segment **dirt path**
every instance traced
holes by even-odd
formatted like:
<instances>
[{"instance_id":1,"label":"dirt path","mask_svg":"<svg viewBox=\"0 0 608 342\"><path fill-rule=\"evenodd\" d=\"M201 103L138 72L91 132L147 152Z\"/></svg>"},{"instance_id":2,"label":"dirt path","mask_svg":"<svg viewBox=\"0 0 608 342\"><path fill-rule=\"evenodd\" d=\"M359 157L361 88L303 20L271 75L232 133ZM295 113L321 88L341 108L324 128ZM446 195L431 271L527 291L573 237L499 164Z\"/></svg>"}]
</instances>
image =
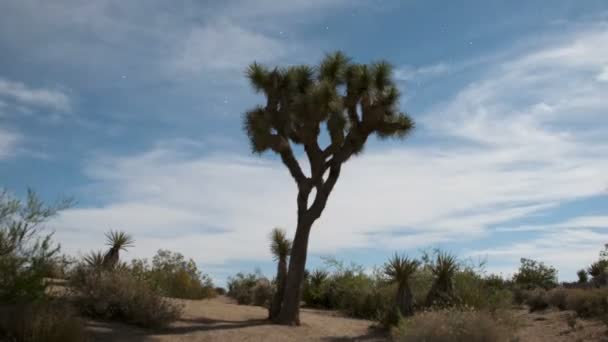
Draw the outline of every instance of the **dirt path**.
<instances>
[{"instance_id":1,"label":"dirt path","mask_svg":"<svg viewBox=\"0 0 608 342\"><path fill-rule=\"evenodd\" d=\"M517 335L520 342L558 342L575 341L579 342L588 341L608 341L608 337L604 323L596 320L583 320L579 319L571 320L568 317L574 315L575 312L550 310L540 312L530 313L526 310L518 310L515 314L519 320L521 327ZM572 325L568 324L569 320Z\"/></svg>"},{"instance_id":2,"label":"dirt path","mask_svg":"<svg viewBox=\"0 0 608 342\"><path fill-rule=\"evenodd\" d=\"M225 297L220 297L215 299L198 301L180 301L185 304L184 313L181 319L162 331L148 331L121 324L91 321L88 325L93 337L93 341L222 341L382 341L387 340L382 335L369 329L372 322L363 320L341 317L334 313L307 309L303 309L301 313L302 326L296 328L272 325L266 321L267 311L260 307L237 305Z\"/></svg>"}]
</instances>

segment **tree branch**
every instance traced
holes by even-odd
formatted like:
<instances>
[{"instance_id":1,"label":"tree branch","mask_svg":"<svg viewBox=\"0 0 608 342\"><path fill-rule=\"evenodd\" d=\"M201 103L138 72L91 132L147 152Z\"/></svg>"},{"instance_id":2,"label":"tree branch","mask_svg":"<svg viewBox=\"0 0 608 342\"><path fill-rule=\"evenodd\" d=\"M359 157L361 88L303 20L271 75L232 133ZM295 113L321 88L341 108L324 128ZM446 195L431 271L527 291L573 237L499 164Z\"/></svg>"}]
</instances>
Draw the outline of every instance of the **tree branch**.
<instances>
[{"instance_id":1,"label":"tree branch","mask_svg":"<svg viewBox=\"0 0 608 342\"><path fill-rule=\"evenodd\" d=\"M281 160L288 169L291 175L299 186L307 179L302 170L294 155L290 145L288 141L284 138L273 134L271 148L281 156Z\"/></svg>"}]
</instances>

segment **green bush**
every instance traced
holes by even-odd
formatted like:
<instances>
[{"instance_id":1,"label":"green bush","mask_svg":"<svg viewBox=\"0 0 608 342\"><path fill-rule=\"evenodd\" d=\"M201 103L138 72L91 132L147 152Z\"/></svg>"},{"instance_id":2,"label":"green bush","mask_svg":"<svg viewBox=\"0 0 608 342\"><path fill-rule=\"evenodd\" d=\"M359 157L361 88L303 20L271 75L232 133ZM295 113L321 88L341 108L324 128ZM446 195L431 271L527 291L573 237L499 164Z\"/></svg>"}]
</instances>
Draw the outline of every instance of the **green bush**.
<instances>
[{"instance_id":1,"label":"green bush","mask_svg":"<svg viewBox=\"0 0 608 342\"><path fill-rule=\"evenodd\" d=\"M254 273L246 274L239 272L235 276L228 279L228 290L227 295L236 300L238 304L245 305L261 305L256 303L260 303L262 297L262 292L264 289L260 286L256 286L261 282L270 282L258 272Z\"/></svg>"},{"instance_id":2,"label":"green bush","mask_svg":"<svg viewBox=\"0 0 608 342\"><path fill-rule=\"evenodd\" d=\"M38 199L34 192L28 190L27 199L23 201L14 198L5 191L0 191L0 303L30 302L44 298L46 287L44 280L51 272L51 267L59 251L59 247L52 242L52 234L43 234L40 225L53 216L60 210L69 206L69 202L65 201L54 206L48 206Z\"/></svg>"},{"instance_id":3,"label":"green bush","mask_svg":"<svg viewBox=\"0 0 608 342\"><path fill-rule=\"evenodd\" d=\"M160 296L158 292L152 288L148 282L135 276L128 271L120 270L107 271L101 270L82 270L80 276L71 280L72 286L78 291L77 302L83 312L90 316L120 321L146 327L162 327L179 318L181 311L181 307Z\"/></svg>"},{"instance_id":4,"label":"green bush","mask_svg":"<svg viewBox=\"0 0 608 342\"><path fill-rule=\"evenodd\" d=\"M523 258L519 261L521 262L518 272L513 277L514 284L523 289L530 289L541 288L547 290L557 286L557 271L554 267L545 265L544 263L529 259Z\"/></svg>"},{"instance_id":5,"label":"green bush","mask_svg":"<svg viewBox=\"0 0 608 342\"><path fill-rule=\"evenodd\" d=\"M0 340L5 341L46 342L81 342L87 340L83 322L76 316L72 307L65 303L59 303L55 301L42 301L40 302L25 304L13 304L0 307Z\"/></svg>"},{"instance_id":6,"label":"green bush","mask_svg":"<svg viewBox=\"0 0 608 342\"><path fill-rule=\"evenodd\" d=\"M395 341L420 342L504 342L511 341L515 330L513 321L507 317L499 317L487 312L469 311L443 310L418 313L410 319L404 319L395 332L393 337Z\"/></svg>"},{"instance_id":7,"label":"green bush","mask_svg":"<svg viewBox=\"0 0 608 342\"><path fill-rule=\"evenodd\" d=\"M139 277L147 279L163 296L175 298L192 299L202 299L214 297L216 295L212 281L208 276L201 273L192 259L186 261L182 254L160 249L153 258L151 267L148 265L147 260L134 260L131 264L131 271Z\"/></svg>"},{"instance_id":8,"label":"green bush","mask_svg":"<svg viewBox=\"0 0 608 342\"><path fill-rule=\"evenodd\" d=\"M501 309L505 309L509 307L513 301L513 295L511 291L505 288L504 284L494 277L489 279L483 277L471 269L466 269L454 275L455 293L457 298L459 298L461 306L480 310L484 310L492 312Z\"/></svg>"}]
</instances>

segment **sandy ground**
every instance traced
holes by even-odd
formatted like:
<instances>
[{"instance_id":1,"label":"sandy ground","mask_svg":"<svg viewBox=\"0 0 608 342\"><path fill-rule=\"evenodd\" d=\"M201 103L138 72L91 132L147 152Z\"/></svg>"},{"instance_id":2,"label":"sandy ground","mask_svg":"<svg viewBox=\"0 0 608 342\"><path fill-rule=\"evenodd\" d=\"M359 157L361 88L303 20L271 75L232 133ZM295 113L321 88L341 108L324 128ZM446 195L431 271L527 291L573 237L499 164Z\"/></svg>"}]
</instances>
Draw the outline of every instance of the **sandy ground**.
<instances>
[{"instance_id":1,"label":"sandy ground","mask_svg":"<svg viewBox=\"0 0 608 342\"><path fill-rule=\"evenodd\" d=\"M568 311L559 311L551 309L546 311L530 313L526 310L519 310L515 313L520 323L520 328L517 335L520 342L559 342L574 341L578 342L589 341L608 341L607 329L605 324L597 320L586 320L576 319L576 324L572 328L568 323L568 316L574 315L574 312Z\"/></svg>"},{"instance_id":2,"label":"sandy ground","mask_svg":"<svg viewBox=\"0 0 608 342\"><path fill-rule=\"evenodd\" d=\"M180 301L185 304L184 311L181 319L165 329L157 331L144 330L121 324L105 322L88 321L88 330L92 332L93 341L227 341L386 341L385 337L377 331L369 328L372 322L364 320L345 318L334 313L315 310L301 309L301 315L302 327L289 327L273 325L267 321L267 310L260 307L236 305L224 296L210 300L192 301Z\"/></svg>"},{"instance_id":3,"label":"sandy ground","mask_svg":"<svg viewBox=\"0 0 608 342\"><path fill-rule=\"evenodd\" d=\"M302 327L289 327L273 325L266 320L267 311L260 307L236 305L233 301L225 297L220 297L215 299L196 301L179 300L184 306L184 312L181 319L163 330L146 330L118 323L93 321L86 323L94 341L259 341L386 341L387 337L376 329L369 328L374 325L371 321L347 318L330 311L302 309L301 313ZM534 313L522 309L513 311L518 321L517 342L608 341L606 325L599 321L577 319L573 329L568 323L568 317L573 312L550 310Z\"/></svg>"}]
</instances>

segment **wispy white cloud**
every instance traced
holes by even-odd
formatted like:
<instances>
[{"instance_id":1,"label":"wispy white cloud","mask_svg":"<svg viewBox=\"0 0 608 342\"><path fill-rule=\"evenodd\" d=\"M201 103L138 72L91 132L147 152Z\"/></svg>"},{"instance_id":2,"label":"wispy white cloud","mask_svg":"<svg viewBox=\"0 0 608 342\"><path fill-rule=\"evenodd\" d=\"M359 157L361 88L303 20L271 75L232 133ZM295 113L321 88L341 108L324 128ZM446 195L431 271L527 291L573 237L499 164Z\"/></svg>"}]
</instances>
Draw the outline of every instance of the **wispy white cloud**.
<instances>
[{"instance_id":1,"label":"wispy white cloud","mask_svg":"<svg viewBox=\"0 0 608 342\"><path fill-rule=\"evenodd\" d=\"M13 155L18 145L22 139L21 135L13 131L9 131L0 127L0 160L1 160Z\"/></svg>"},{"instance_id":2,"label":"wispy white cloud","mask_svg":"<svg viewBox=\"0 0 608 342\"><path fill-rule=\"evenodd\" d=\"M53 89L35 88L26 86L25 84L0 78L0 98L10 101L22 106L49 109L57 111L66 112L70 110L71 105L68 95L61 91ZM2 103L5 107L9 105L3 101Z\"/></svg>"},{"instance_id":3,"label":"wispy white cloud","mask_svg":"<svg viewBox=\"0 0 608 342\"><path fill-rule=\"evenodd\" d=\"M287 53L287 46L278 40L257 32L248 30L226 21L193 28L177 49L175 58L172 62L174 69L180 72L195 73L212 70L226 70L242 72L247 65L253 60L261 62L266 62L278 59Z\"/></svg>"},{"instance_id":4,"label":"wispy white cloud","mask_svg":"<svg viewBox=\"0 0 608 342\"><path fill-rule=\"evenodd\" d=\"M418 78L425 78L436 77L448 74L452 69L450 65L442 62L437 64L418 67L404 66L399 68L395 70L395 79L402 81L409 81Z\"/></svg>"},{"instance_id":5,"label":"wispy white cloud","mask_svg":"<svg viewBox=\"0 0 608 342\"><path fill-rule=\"evenodd\" d=\"M425 131L450 143L436 143L423 147L408 144L389 150L371 150L347 164L323 216L312 230L311 250L320 254L344 248L371 247L397 249L424 246L438 242L473 239L495 234L490 228L553 209L566 202L600 194L606 188L608 165L605 155L608 150L606 109L608 111L607 85L597 80L597 72L608 63L608 31L601 25L573 33L565 40L544 44L488 66L478 79L432 109L419 120ZM266 241L267 231L279 224L292 232L295 221L295 186L282 166L277 162L245 156L208 155L200 157L165 144L140 154L92 159L86 166L86 172L95 186L89 190L105 199L107 204L96 208L81 208L67 211L54 223L67 250L88 249L99 245L89 237L117 225L136 233L138 248L135 254L149 255L159 246L178 250L203 262L219 264L232 260L256 260L269 258ZM565 229L559 233L549 232L535 241L470 252L470 255L508 256L515 268L516 256L540 256L560 267L573 268L575 264L583 265L596 255L596 249L582 253L583 246L606 236L588 229ZM228 58L224 67L252 60L250 55L245 60ZM443 68L430 68L425 73L440 73ZM570 251L559 255L558 247Z\"/></svg>"}]
</instances>

